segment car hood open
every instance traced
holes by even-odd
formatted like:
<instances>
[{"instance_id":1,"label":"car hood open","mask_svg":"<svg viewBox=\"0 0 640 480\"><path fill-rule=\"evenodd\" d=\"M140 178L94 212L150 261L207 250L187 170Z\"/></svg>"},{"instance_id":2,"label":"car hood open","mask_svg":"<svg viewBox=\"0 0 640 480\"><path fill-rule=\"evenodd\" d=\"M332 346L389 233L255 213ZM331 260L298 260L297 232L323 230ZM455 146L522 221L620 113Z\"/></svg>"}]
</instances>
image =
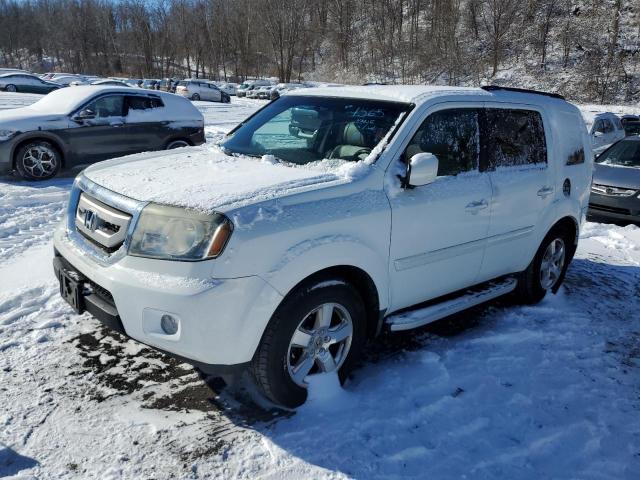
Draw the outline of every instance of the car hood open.
<instances>
[{"instance_id":1,"label":"car hood open","mask_svg":"<svg viewBox=\"0 0 640 480\"><path fill-rule=\"evenodd\" d=\"M137 200L184 207L204 212L223 212L238 207L346 181L344 177L318 165L314 167L284 165L266 157L262 159L243 156L229 156L216 147L202 146L162 152L152 152L124 157L96 164L83 171L86 178L112 191Z\"/></svg>"},{"instance_id":2,"label":"car hood open","mask_svg":"<svg viewBox=\"0 0 640 480\"><path fill-rule=\"evenodd\" d=\"M636 167L628 167L609 165L602 163L596 163L593 179L593 183L596 184L631 189L640 189L640 168Z\"/></svg>"}]
</instances>

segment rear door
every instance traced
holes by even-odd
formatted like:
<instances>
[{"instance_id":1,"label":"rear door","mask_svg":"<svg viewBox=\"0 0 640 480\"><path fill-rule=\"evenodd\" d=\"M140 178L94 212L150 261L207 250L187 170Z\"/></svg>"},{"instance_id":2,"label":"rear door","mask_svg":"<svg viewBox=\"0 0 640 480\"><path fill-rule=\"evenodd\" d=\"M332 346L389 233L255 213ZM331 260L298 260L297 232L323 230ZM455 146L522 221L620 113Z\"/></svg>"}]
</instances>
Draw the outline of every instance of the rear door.
<instances>
[{"instance_id":1,"label":"rear door","mask_svg":"<svg viewBox=\"0 0 640 480\"><path fill-rule=\"evenodd\" d=\"M165 107L160 97L153 95L127 95L125 98L125 104L126 114L125 121L126 125L125 130L127 134L127 148L129 153L137 153L145 151L150 151L159 150L164 148L168 137L168 122L164 113Z\"/></svg>"},{"instance_id":2,"label":"rear door","mask_svg":"<svg viewBox=\"0 0 640 480\"><path fill-rule=\"evenodd\" d=\"M528 253L534 251L546 224L543 220L553 207L555 192L554 171L549 167L547 145L551 145L551 138L545 127L544 113L532 106L525 106L498 104L487 104L481 117L482 159L483 168L488 172L492 187L491 218L484 259L478 280L482 281L524 269L531 259Z\"/></svg>"}]
</instances>

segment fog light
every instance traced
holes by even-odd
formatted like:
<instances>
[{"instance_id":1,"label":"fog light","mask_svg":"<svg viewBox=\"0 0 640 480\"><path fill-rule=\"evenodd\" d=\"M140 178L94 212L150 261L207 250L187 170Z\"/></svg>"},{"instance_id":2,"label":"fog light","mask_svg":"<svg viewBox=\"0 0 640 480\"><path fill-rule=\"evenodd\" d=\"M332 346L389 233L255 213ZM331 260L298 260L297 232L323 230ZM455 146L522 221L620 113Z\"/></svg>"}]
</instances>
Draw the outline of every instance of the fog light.
<instances>
[{"instance_id":1,"label":"fog light","mask_svg":"<svg viewBox=\"0 0 640 480\"><path fill-rule=\"evenodd\" d=\"M177 319L171 315L167 314L163 314L161 318L161 327L164 333L169 335L173 335L177 333L179 324Z\"/></svg>"}]
</instances>

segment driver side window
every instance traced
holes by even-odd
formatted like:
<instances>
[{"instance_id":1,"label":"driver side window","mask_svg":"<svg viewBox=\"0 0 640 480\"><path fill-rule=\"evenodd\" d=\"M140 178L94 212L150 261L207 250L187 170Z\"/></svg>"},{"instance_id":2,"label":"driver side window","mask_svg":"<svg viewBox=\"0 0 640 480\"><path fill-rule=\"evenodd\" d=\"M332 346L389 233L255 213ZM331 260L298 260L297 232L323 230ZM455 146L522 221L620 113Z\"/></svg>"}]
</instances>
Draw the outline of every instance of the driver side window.
<instances>
[{"instance_id":1,"label":"driver side window","mask_svg":"<svg viewBox=\"0 0 640 480\"><path fill-rule=\"evenodd\" d=\"M411 140L405 151L404 157L406 162L410 161L411 157L419 153L433 153L438 159L438 176L454 176L461 173L479 169L479 153L480 149L479 138L478 109L452 109L435 112L425 120Z\"/></svg>"},{"instance_id":2,"label":"driver side window","mask_svg":"<svg viewBox=\"0 0 640 480\"><path fill-rule=\"evenodd\" d=\"M122 117L124 114L124 96L120 95L110 95L101 97L88 104L83 110L89 110L95 114L95 118L94 123L98 123L107 119L115 117Z\"/></svg>"}]
</instances>

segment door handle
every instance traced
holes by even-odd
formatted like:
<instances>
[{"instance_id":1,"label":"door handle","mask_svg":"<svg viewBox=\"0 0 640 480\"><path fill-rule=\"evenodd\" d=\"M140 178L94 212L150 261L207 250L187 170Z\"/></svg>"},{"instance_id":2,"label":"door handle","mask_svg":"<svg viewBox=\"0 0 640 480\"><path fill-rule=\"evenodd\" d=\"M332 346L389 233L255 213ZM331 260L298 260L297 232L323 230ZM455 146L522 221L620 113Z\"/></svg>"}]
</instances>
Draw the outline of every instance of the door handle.
<instances>
[{"instance_id":1,"label":"door handle","mask_svg":"<svg viewBox=\"0 0 640 480\"><path fill-rule=\"evenodd\" d=\"M472 214L476 214L481 210L486 209L488 206L488 202L484 199L483 199L479 201L473 201L466 205L465 210L470 213Z\"/></svg>"},{"instance_id":2,"label":"door handle","mask_svg":"<svg viewBox=\"0 0 640 480\"><path fill-rule=\"evenodd\" d=\"M554 188L552 187L546 186L537 191L537 195L540 197L545 198L550 195L554 192Z\"/></svg>"}]
</instances>

